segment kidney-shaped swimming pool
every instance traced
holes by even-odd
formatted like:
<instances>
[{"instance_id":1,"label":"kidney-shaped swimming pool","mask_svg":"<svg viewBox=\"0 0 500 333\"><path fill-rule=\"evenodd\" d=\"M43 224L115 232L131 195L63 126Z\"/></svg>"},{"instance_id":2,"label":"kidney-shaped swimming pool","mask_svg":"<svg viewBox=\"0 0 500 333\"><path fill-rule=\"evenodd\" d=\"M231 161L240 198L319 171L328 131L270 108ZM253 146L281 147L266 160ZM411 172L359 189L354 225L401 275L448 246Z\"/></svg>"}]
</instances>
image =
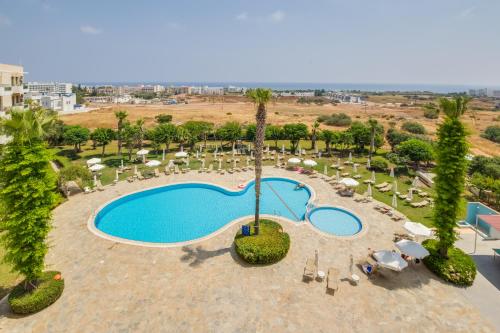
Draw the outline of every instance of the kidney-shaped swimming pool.
<instances>
[{"instance_id":1,"label":"kidney-shaped swimming pool","mask_svg":"<svg viewBox=\"0 0 500 333\"><path fill-rule=\"evenodd\" d=\"M230 191L214 185L199 183L174 184L135 193L122 197L108 204L97 213L94 222L97 229L106 234L128 240L155 243L173 243L190 241L204 237L218 230L235 219L254 214L255 204L254 182L252 181L242 191ZM283 216L293 221L300 222L304 220L306 209L311 193L307 187L297 188L298 182L284 178L263 178L261 188L261 213Z\"/></svg>"}]
</instances>

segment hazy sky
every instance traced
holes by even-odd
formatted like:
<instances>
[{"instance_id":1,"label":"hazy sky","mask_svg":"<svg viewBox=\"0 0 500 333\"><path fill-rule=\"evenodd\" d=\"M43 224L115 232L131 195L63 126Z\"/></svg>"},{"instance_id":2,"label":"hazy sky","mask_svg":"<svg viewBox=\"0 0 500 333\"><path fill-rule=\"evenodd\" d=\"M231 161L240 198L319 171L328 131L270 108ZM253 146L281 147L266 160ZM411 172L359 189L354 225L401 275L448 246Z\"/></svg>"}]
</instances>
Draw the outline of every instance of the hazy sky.
<instances>
[{"instance_id":1,"label":"hazy sky","mask_svg":"<svg viewBox=\"0 0 500 333\"><path fill-rule=\"evenodd\" d=\"M93 81L209 81L272 82L427 83L477 85L500 85L500 0L314 0L307 1L285 0L186 0L166 1L88 0L84 1L0 0L0 63L22 64L28 73L27 80Z\"/></svg>"}]
</instances>

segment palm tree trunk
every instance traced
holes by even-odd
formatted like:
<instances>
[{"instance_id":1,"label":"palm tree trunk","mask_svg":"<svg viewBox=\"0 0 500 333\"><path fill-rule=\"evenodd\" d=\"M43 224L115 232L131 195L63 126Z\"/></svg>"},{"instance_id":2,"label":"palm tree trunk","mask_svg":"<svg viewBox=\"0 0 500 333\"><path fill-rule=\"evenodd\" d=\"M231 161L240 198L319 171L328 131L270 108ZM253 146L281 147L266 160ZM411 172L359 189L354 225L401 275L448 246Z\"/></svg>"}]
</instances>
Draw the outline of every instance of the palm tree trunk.
<instances>
[{"instance_id":1,"label":"palm tree trunk","mask_svg":"<svg viewBox=\"0 0 500 333\"><path fill-rule=\"evenodd\" d=\"M374 149L375 132L375 131L374 127L371 131L371 138L370 147L369 156L371 159Z\"/></svg>"},{"instance_id":2,"label":"palm tree trunk","mask_svg":"<svg viewBox=\"0 0 500 333\"><path fill-rule=\"evenodd\" d=\"M103 143L102 148L102 156L104 156L105 152L105 146Z\"/></svg>"},{"instance_id":3,"label":"palm tree trunk","mask_svg":"<svg viewBox=\"0 0 500 333\"><path fill-rule=\"evenodd\" d=\"M254 226L255 234L257 235L259 234L260 220L259 222L260 216L259 212L260 210L260 204L262 165L262 156L264 140L265 133L266 119L266 109L265 104L259 103L256 115L256 125L255 148L255 194L256 198L255 209L255 222Z\"/></svg>"}]
</instances>

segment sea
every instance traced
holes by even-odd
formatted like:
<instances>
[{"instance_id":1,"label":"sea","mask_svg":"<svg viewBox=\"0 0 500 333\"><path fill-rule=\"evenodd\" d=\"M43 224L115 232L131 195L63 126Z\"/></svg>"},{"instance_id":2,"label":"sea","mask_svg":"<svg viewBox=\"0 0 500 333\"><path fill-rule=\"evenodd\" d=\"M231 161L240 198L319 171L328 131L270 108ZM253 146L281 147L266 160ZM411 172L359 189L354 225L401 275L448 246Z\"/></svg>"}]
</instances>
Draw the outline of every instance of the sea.
<instances>
[{"instance_id":1,"label":"sea","mask_svg":"<svg viewBox=\"0 0 500 333\"><path fill-rule=\"evenodd\" d=\"M450 85L428 84L412 84L368 83L315 83L289 82L285 83L281 82L163 82L155 81L153 82L80 82L80 84L87 86L97 86L102 85L125 86L150 85L177 86L197 86L226 87L230 86L250 88L264 87L272 89L276 91L309 90L346 91L375 92L427 92L443 94L452 93L461 93L466 92L470 89L487 88L485 87L470 85Z\"/></svg>"}]
</instances>

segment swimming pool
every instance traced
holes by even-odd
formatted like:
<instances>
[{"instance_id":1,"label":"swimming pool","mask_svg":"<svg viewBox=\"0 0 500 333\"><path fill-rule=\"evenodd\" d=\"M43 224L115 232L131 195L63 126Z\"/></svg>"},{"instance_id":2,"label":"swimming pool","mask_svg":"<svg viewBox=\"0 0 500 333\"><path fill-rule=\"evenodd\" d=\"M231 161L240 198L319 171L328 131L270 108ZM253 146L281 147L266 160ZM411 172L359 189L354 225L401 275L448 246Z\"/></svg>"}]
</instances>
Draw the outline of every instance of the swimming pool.
<instances>
[{"instance_id":1,"label":"swimming pool","mask_svg":"<svg viewBox=\"0 0 500 333\"><path fill-rule=\"evenodd\" d=\"M192 183L174 184L134 193L120 198L108 204L97 213L94 222L97 229L104 233L112 236L135 241L158 243L173 243L189 241L204 237L220 229L235 219L254 214L255 202L254 180L240 191L230 191L215 185L200 183ZM282 216L299 223L305 219L306 206L311 196L311 192L307 187L296 189L298 182L284 178L262 178L260 213Z\"/></svg>"},{"instance_id":2,"label":"swimming pool","mask_svg":"<svg viewBox=\"0 0 500 333\"><path fill-rule=\"evenodd\" d=\"M319 207L312 210L308 213L308 219L313 226L324 232L337 236L352 236L358 233L362 230L362 224L359 218L353 214L343 209L335 207Z\"/></svg>"}]
</instances>

